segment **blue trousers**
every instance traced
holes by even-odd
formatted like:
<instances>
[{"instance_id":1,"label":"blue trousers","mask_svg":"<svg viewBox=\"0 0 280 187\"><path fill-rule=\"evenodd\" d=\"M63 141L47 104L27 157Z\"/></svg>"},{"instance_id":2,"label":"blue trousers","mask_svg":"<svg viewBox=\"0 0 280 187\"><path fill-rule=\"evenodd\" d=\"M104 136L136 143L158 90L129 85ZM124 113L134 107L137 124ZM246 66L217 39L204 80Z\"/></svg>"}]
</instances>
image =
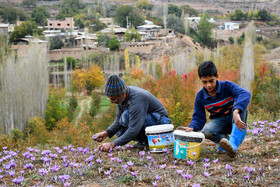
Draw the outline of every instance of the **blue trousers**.
<instances>
[{"instance_id":1,"label":"blue trousers","mask_svg":"<svg viewBox=\"0 0 280 187\"><path fill-rule=\"evenodd\" d=\"M210 122L206 123L202 130L202 133L204 133L205 137L206 138L216 143L219 143L222 138L228 136L226 135L231 134L232 128L232 124L234 123L233 118L233 110L230 115L218 118L212 119ZM247 119L247 110L245 109L240 115L241 120L246 123Z\"/></svg>"},{"instance_id":2,"label":"blue trousers","mask_svg":"<svg viewBox=\"0 0 280 187\"><path fill-rule=\"evenodd\" d=\"M171 119L167 117L163 116L158 115L160 114L154 113L147 113L144 124L140 132L136 138L137 141L142 143L148 140L145 134L145 128L151 126L163 124L171 124ZM119 124L123 125L122 126L122 128L115 134L119 137L123 135L128 128L129 124L129 111L127 108L122 114L119 120Z\"/></svg>"}]
</instances>

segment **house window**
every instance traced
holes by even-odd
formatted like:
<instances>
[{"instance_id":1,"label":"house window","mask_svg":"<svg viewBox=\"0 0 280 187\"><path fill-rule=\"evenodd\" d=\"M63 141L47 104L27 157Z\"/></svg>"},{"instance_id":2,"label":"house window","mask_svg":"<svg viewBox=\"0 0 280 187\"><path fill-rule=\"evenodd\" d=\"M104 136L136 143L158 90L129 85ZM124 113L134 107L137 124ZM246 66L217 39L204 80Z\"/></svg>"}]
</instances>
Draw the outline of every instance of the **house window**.
<instances>
[{"instance_id":1,"label":"house window","mask_svg":"<svg viewBox=\"0 0 280 187\"><path fill-rule=\"evenodd\" d=\"M48 24L51 26L52 26L52 23Z\"/></svg>"},{"instance_id":2,"label":"house window","mask_svg":"<svg viewBox=\"0 0 280 187\"><path fill-rule=\"evenodd\" d=\"M61 26L60 22L59 24L58 22L57 26Z\"/></svg>"},{"instance_id":3,"label":"house window","mask_svg":"<svg viewBox=\"0 0 280 187\"><path fill-rule=\"evenodd\" d=\"M67 24L67 26L70 26L70 24Z\"/></svg>"}]
</instances>

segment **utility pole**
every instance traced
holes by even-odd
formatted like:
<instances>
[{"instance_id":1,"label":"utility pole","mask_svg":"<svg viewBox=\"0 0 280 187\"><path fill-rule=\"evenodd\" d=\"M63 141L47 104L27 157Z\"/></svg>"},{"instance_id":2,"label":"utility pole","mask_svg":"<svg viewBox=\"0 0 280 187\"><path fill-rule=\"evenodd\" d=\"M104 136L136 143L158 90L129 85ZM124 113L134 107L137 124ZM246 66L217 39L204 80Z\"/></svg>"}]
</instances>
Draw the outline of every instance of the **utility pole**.
<instances>
[{"instance_id":1,"label":"utility pole","mask_svg":"<svg viewBox=\"0 0 280 187\"><path fill-rule=\"evenodd\" d=\"M127 23L127 29L129 29L128 26L129 28L128 23L128 16L126 17Z\"/></svg>"}]
</instances>

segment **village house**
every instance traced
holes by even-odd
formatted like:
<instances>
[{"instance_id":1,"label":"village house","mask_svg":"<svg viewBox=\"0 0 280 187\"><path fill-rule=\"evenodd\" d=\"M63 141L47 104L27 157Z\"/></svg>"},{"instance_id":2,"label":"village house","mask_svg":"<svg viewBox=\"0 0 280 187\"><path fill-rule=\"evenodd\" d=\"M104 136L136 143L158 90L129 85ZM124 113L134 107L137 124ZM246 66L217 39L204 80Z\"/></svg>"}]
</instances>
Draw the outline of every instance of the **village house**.
<instances>
[{"instance_id":1,"label":"village house","mask_svg":"<svg viewBox=\"0 0 280 187\"><path fill-rule=\"evenodd\" d=\"M43 27L49 30L72 30L72 32L75 28L74 25L74 21L73 17L66 17L65 20L58 20L48 19L47 22L47 26Z\"/></svg>"},{"instance_id":2,"label":"village house","mask_svg":"<svg viewBox=\"0 0 280 187\"><path fill-rule=\"evenodd\" d=\"M99 21L107 25L111 25L112 23L112 18L99 18Z\"/></svg>"},{"instance_id":3,"label":"village house","mask_svg":"<svg viewBox=\"0 0 280 187\"><path fill-rule=\"evenodd\" d=\"M239 29L239 23L227 22L225 22L224 25L225 25L224 29L227 30L235 30Z\"/></svg>"},{"instance_id":4,"label":"village house","mask_svg":"<svg viewBox=\"0 0 280 187\"><path fill-rule=\"evenodd\" d=\"M21 38L16 40L10 41L11 47L12 49L16 51L17 55L21 58L27 58L29 57L27 53L28 49L30 48L30 44L34 44L39 46L38 47L42 50L42 54L47 58L48 44L48 42L46 41L35 38L31 37Z\"/></svg>"},{"instance_id":5,"label":"village house","mask_svg":"<svg viewBox=\"0 0 280 187\"><path fill-rule=\"evenodd\" d=\"M8 34L14 31L14 26L15 25L11 24L0 23L0 34L7 36L10 35Z\"/></svg>"},{"instance_id":6,"label":"village house","mask_svg":"<svg viewBox=\"0 0 280 187\"><path fill-rule=\"evenodd\" d=\"M104 34L111 35L113 32L115 36L117 36L120 41L123 41L124 39L124 35L127 29L119 26L117 25L110 25L106 28L102 29L104 30L99 31Z\"/></svg>"},{"instance_id":7,"label":"village house","mask_svg":"<svg viewBox=\"0 0 280 187\"><path fill-rule=\"evenodd\" d=\"M142 33L146 33L145 37L147 38L152 37L158 37L159 33L160 33L160 29L163 27L156 25L155 26L152 22L144 25L141 25L137 27L137 30Z\"/></svg>"}]
</instances>

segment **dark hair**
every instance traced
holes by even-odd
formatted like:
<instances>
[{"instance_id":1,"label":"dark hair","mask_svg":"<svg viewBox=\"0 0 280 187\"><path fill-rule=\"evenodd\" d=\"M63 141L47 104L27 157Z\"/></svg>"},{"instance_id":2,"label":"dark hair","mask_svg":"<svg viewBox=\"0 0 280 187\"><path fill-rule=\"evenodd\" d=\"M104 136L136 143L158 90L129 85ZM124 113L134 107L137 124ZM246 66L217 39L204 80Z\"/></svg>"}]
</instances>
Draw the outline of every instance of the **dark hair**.
<instances>
[{"instance_id":1,"label":"dark hair","mask_svg":"<svg viewBox=\"0 0 280 187\"><path fill-rule=\"evenodd\" d=\"M215 75L213 76L217 77L217 69L215 65L212 61L206 61L201 64L200 65L198 69L198 74L200 78L206 76L211 76Z\"/></svg>"}]
</instances>

